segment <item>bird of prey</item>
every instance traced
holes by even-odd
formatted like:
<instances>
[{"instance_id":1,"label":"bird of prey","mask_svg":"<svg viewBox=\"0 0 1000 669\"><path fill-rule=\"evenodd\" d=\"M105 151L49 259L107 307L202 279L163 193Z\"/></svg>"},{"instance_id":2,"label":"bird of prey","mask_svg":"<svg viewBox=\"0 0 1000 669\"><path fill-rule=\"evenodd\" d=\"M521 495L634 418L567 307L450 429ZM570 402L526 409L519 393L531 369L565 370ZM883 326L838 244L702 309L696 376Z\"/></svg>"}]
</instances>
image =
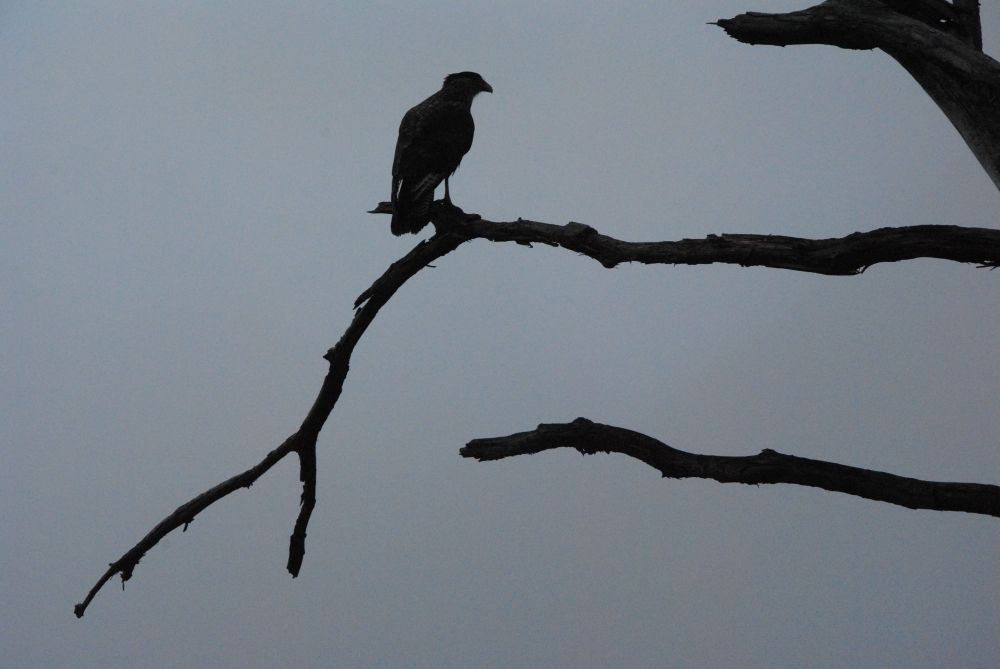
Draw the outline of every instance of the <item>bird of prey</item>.
<instances>
[{"instance_id":1,"label":"bird of prey","mask_svg":"<svg viewBox=\"0 0 1000 669\"><path fill-rule=\"evenodd\" d=\"M393 210L391 230L394 235L419 232L429 221L429 211L436 187L445 181L445 200L450 203L448 179L458 168L463 157L471 148L475 129L471 109L472 100L480 92L493 92L492 87L478 74L471 71L447 75L441 89L408 111L404 116L400 125L392 171L392 188L391 201Z\"/></svg>"}]
</instances>

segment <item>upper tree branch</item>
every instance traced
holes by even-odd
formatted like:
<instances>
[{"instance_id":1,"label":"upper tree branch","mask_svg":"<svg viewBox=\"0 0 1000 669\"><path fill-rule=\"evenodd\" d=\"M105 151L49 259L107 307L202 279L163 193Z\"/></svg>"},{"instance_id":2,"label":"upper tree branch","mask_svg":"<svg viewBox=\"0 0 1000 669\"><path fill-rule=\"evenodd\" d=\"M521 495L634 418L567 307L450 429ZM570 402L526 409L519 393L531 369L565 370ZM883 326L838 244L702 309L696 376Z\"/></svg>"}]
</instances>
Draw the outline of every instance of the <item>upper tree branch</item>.
<instances>
[{"instance_id":1,"label":"upper tree branch","mask_svg":"<svg viewBox=\"0 0 1000 669\"><path fill-rule=\"evenodd\" d=\"M744 43L765 45L826 44L848 49L881 49L900 63L918 82L952 122L996 186L1000 189L1000 63L982 53L977 0L958 1L954 4L924 0L828 0L807 10L782 14L748 13L717 22L729 35Z\"/></svg>"},{"instance_id":2,"label":"upper tree branch","mask_svg":"<svg viewBox=\"0 0 1000 669\"><path fill-rule=\"evenodd\" d=\"M567 447L574 448L584 455L617 452L637 459L660 471L663 477L713 479L723 483L741 483L751 485L785 483L819 488L915 509L954 511L1000 516L1000 486L968 483L930 482L832 463L786 455L767 449L755 456L736 457L697 455L680 451L646 435L626 429L594 423L583 417L568 424L541 424L535 431L519 433L503 437L473 440L460 450L462 456L485 461Z\"/></svg>"},{"instance_id":3,"label":"upper tree branch","mask_svg":"<svg viewBox=\"0 0 1000 669\"><path fill-rule=\"evenodd\" d=\"M495 222L450 211L438 203L435 220L436 225L468 240L480 238L496 242L513 242L525 245L536 243L565 248L593 258L609 269L627 261L648 264L683 264L696 265L718 263L768 267L829 275L855 275L875 264L921 258L935 258L992 267L1000 265L1000 230L937 225L883 228L868 232L858 232L844 237L817 240L775 235L734 234L710 235L703 239L651 242L626 242L600 233L591 226L573 222L561 226L521 219L511 222ZM390 203L382 203L372 213L383 213ZM359 297L358 304L364 301L377 283Z\"/></svg>"}]
</instances>

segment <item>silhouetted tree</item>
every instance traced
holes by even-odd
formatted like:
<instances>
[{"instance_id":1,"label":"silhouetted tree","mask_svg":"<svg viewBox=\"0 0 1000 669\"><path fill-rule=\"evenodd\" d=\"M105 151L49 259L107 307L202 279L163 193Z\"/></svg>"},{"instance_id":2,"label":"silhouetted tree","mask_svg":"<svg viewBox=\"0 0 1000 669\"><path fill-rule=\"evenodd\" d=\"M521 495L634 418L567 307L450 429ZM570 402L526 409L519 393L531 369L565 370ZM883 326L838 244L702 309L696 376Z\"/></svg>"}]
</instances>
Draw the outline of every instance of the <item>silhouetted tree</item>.
<instances>
[{"instance_id":1,"label":"silhouetted tree","mask_svg":"<svg viewBox=\"0 0 1000 669\"><path fill-rule=\"evenodd\" d=\"M197 514L235 490L247 487L290 453L298 455L303 488L300 511L290 541L287 571L297 577L304 557L306 530L315 502L317 438L340 396L354 347L377 314L399 288L421 269L472 239L557 246L595 259L608 269L626 261L653 264L732 264L769 267L837 276L859 274L872 264L928 257L994 268L1000 265L1000 231L956 226L918 226L880 229L836 239L813 240L769 235L731 234L670 242L625 242L600 234L590 226L572 222L561 226L531 221L491 222L439 200L430 209L436 233L393 264L355 303L356 315L338 343L324 355L330 368L318 395L300 428L254 467L223 482L179 507L109 567L74 613L80 618L99 589L116 574L129 581L139 560L168 533L191 522ZM775 45L827 44L847 49L881 49L902 64L951 120L996 186L1000 189L1000 63L983 54L978 0L829 0L806 10L782 14L749 13L717 22L729 35L746 44ZM786 483L816 487L912 508L970 512L1000 517L1000 487L986 484L930 482L782 454L767 449L751 457L727 457L686 454L640 433L579 419L567 424L543 424L533 431L498 438L473 440L461 450L461 455L489 461L561 447L573 447L582 453L617 452L637 458L672 478L698 477L745 484ZM392 214L392 205L384 201L370 213Z\"/></svg>"}]
</instances>

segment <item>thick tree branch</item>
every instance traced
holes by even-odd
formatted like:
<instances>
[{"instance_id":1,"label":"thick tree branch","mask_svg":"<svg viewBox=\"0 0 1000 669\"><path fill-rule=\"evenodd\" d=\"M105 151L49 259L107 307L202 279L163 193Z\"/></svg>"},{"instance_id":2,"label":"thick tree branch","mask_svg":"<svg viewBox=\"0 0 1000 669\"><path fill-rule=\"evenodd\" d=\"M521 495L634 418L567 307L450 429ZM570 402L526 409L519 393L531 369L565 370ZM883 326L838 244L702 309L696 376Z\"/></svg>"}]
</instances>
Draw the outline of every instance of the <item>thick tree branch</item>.
<instances>
[{"instance_id":1,"label":"thick tree branch","mask_svg":"<svg viewBox=\"0 0 1000 669\"><path fill-rule=\"evenodd\" d=\"M609 269L625 262L698 265L720 263L777 268L828 275L856 275L875 264L921 258L935 258L992 267L1000 266L1000 230L932 225L877 229L873 231L854 233L845 237L816 240L774 235L732 234L710 235L704 239L652 242L627 242L601 234L590 226L574 222L562 226L520 219L513 222L494 222L447 210L438 204L435 220L436 224L468 239L481 238L496 242L513 242L524 245L536 243L565 248L593 258ZM366 299L377 284L357 298L359 304ZM388 203L382 203L371 213L383 213Z\"/></svg>"},{"instance_id":2,"label":"thick tree branch","mask_svg":"<svg viewBox=\"0 0 1000 669\"><path fill-rule=\"evenodd\" d=\"M918 82L952 122L996 186L1000 189L1000 63L981 52L981 33L977 0L961 0L954 4L925 0L829 0L809 9L785 14L748 13L717 22L729 35L744 43L762 45L825 44L848 49L881 49L900 63Z\"/></svg>"},{"instance_id":3,"label":"thick tree branch","mask_svg":"<svg viewBox=\"0 0 1000 669\"><path fill-rule=\"evenodd\" d=\"M567 447L574 448L584 455L617 452L637 459L660 471L663 477L712 479L724 483L741 483L751 485L785 483L819 488L910 508L961 512L1000 516L1000 486L968 483L930 482L832 463L786 455L767 449L755 456L737 457L698 455L677 450L655 439L631 430L594 423L582 417L568 424L542 424L534 431L514 434L504 437L472 440L460 452L462 456L485 461Z\"/></svg>"},{"instance_id":4,"label":"thick tree branch","mask_svg":"<svg viewBox=\"0 0 1000 669\"><path fill-rule=\"evenodd\" d=\"M192 522L196 515L229 494L251 484L291 452L298 454L303 487L300 512L290 539L287 570L297 577L304 557L307 526L316 501L316 440L341 394L353 350L375 316L402 285L423 268L472 239L481 238L496 242L537 243L566 248L595 259L608 269L626 261L653 264L708 264L717 262L770 267L834 275L856 275L872 264L922 257L939 258L994 267L1000 264L1000 231L950 226L919 226L858 233L839 239L815 240L763 235L726 235L673 242L625 242L600 234L589 226L573 222L563 226L522 220L495 224L438 201L433 209L437 233L394 263L355 302L356 314L338 343L324 355L330 368L312 407L298 431L254 467L214 487L181 506L152 529L139 543L110 565L83 602L74 608L80 618L95 595L117 573L126 582L143 556L171 531ZM385 202L372 213L385 213Z\"/></svg>"}]
</instances>

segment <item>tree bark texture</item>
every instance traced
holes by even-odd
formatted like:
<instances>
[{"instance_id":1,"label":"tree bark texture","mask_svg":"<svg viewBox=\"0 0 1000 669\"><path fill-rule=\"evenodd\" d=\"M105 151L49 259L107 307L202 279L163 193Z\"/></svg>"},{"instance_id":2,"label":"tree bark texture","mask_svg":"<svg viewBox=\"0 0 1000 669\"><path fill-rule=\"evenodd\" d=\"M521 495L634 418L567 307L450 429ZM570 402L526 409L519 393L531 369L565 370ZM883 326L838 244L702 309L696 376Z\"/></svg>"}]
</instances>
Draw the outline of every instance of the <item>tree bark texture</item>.
<instances>
[{"instance_id":1,"label":"tree bark texture","mask_svg":"<svg viewBox=\"0 0 1000 669\"><path fill-rule=\"evenodd\" d=\"M1000 190L1000 63L983 53L977 0L957 0L954 4L938 0L828 0L809 9L785 14L748 13L716 22L732 37L747 44L768 45L826 44L847 49L880 49L892 57L908 71L951 121L995 185Z\"/></svg>"}]
</instances>

